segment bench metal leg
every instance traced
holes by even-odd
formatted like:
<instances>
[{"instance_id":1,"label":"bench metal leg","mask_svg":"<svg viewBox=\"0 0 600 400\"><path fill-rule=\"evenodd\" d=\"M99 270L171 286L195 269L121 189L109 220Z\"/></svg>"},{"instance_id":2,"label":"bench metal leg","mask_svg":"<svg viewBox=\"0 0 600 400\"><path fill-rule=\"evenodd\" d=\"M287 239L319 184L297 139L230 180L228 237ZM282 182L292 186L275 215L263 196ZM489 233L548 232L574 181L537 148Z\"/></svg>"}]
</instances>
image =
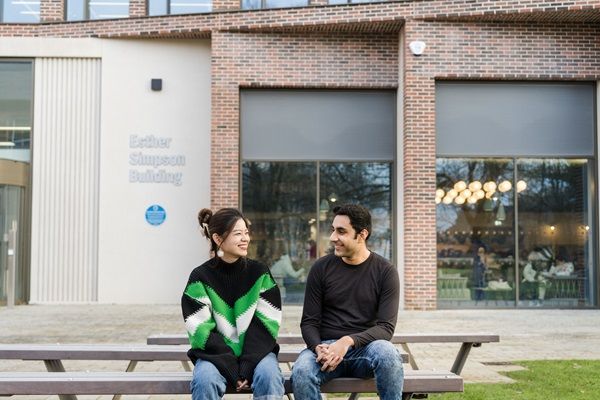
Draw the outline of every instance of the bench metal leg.
<instances>
[{"instance_id":1,"label":"bench metal leg","mask_svg":"<svg viewBox=\"0 0 600 400\"><path fill-rule=\"evenodd\" d=\"M190 362L186 361L181 361L183 367L185 371L189 372L193 371L192 370L190 366Z\"/></svg>"},{"instance_id":2,"label":"bench metal leg","mask_svg":"<svg viewBox=\"0 0 600 400\"><path fill-rule=\"evenodd\" d=\"M472 347L473 347L473 343L463 343L457 355L453 365L450 371L455 374L460 375Z\"/></svg>"},{"instance_id":3,"label":"bench metal leg","mask_svg":"<svg viewBox=\"0 0 600 400\"><path fill-rule=\"evenodd\" d=\"M65 372L65 370L64 366L61 361L62 360L44 360L44 363L46 367L49 372ZM77 397L74 395L60 395L58 396L60 400L77 400Z\"/></svg>"},{"instance_id":4,"label":"bench metal leg","mask_svg":"<svg viewBox=\"0 0 600 400\"><path fill-rule=\"evenodd\" d=\"M138 361L131 360L128 365L125 372L132 372L134 371L136 366L137 366ZM115 400L119 400L121 399L121 395L119 393L118 395L114 395L112 399Z\"/></svg>"},{"instance_id":5,"label":"bench metal leg","mask_svg":"<svg viewBox=\"0 0 600 400\"><path fill-rule=\"evenodd\" d=\"M348 400L354 400L358 399L359 395L359 393L351 393L349 397L348 396Z\"/></svg>"},{"instance_id":6,"label":"bench metal leg","mask_svg":"<svg viewBox=\"0 0 600 400\"><path fill-rule=\"evenodd\" d=\"M411 352L409 347L407 343L401 343L401 346L406 353L408 354L409 358L409 363L411 366L413 370L419 370L419 368L416 362L415 358Z\"/></svg>"}]
</instances>

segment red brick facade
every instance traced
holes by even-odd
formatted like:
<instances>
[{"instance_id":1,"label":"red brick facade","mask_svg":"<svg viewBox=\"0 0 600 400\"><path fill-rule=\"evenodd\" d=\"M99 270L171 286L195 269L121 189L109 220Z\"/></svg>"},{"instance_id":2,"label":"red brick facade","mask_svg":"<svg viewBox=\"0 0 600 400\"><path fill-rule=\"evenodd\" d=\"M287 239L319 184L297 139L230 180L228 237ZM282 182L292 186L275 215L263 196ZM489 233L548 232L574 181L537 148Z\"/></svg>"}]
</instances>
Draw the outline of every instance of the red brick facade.
<instances>
[{"instance_id":1,"label":"red brick facade","mask_svg":"<svg viewBox=\"0 0 600 400\"><path fill-rule=\"evenodd\" d=\"M211 191L213 209L239 204L238 192L239 184L239 89L244 87L329 88L397 88L398 72L398 34L339 34L334 36L323 34L267 34L218 32L212 35L211 41L213 58L212 71L212 170L221 172L213 175Z\"/></svg>"},{"instance_id":2,"label":"red brick facade","mask_svg":"<svg viewBox=\"0 0 600 400\"><path fill-rule=\"evenodd\" d=\"M211 186L212 208L239 205L239 90L246 87L325 88L404 88L398 99L403 105L403 132L399 132L403 145L402 163L404 176L404 287L405 307L409 309L431 309L436 307L435 162L435 79L534 80L600 80L600 0L580 0L556 2L529 0L392 1L368 4L328 6L326 0L312 0L309 7L277 10L239 11L239 0L214 0L212 14L146 17L146 0L131 0L130 19L60 23L64 10L61 1L42 0L42 24L0 24L0 36L186 38L211 38L212 54ZM413 56L408 49L408 42L421 39L427 46L422 57ZM400 47L405 55L404 61L399 59Z\"/></svg>"},{"instance_id":3,"label":"red brick facade","mask_svg":"<svg viewBox=\"0 0 600 400\"><path fill-rule=\"evenodd\" d=\"M405 306L412 309L435 308L436 292L428 289L436 286L436 261L435 210L433 189L435 182L435 79L536 80L598 80L600 76L600 27L589 25L516 24L494 23L431 22L414 20L405 23L405 44L417 39L426 42L427 47L423 56L415 57L406 48L404 91L404 180L405 202L404 206L405 236ZM430 202L421 202L422 198L429 198Z\"/></svg>"},{"instance_id":4,"label":"red brick facade","mask_svg":"<svg viewBox=\"0 0 600 400\"><path fill-rule=\"evenodd\" d=\"M64 20L65 12L65 4L63 0L49 0L45 1L41 1L40 6L40 18L42 22L56 22Z\"/></svg>"}]
</instances>

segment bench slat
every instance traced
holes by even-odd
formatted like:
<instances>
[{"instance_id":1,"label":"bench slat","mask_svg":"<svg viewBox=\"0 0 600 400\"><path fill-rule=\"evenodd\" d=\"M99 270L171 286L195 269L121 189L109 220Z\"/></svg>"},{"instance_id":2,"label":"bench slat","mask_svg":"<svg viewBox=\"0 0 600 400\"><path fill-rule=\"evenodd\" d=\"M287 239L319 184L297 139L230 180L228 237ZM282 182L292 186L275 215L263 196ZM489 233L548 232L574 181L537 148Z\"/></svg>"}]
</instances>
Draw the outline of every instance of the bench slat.
<instances>
[{"instance_id":1,"label":"bench slat","mask_svg":"<svg viewBox=\"0 0 600 400\"><path fill-rule=\"evenodd\" d=\"M0 346L0 359L39 360L114 360L143 361L188 361L187 352L188 348L180 345L110 345L96 344L92 345L72 344L39 345L34 344L9 344ZM303 348L281 350L278 358L280 362L294 362ZM403 363L409 363L409 356L405 353L402 354Z\"/></svg>"},{"instance_id":2,"label":"bench slat","mask_svg":"<svg viewBox=\"0 0 600 400\"><path fill-rule=\"evenodd\" d=\"M189 393L191 373L162 372L146 373L133 372L127 373L114 373L100 372L88 373L57 373L6 373L0 374L0 395L46 395L69 394L96 395L131 394L185 394ZM458 376L448 372L424 371L415 371L407 370L405 374L404 393L422 393L463 392L463 380ZM321 387L321 391L325 393L340 392L376 392L374 379L340 378L331 381ZM291 391L291 387L288 374L286 378L286 391ZM236 393L233 389L229 388L228 393Z\"/></svg>"},{"instance_id":3,"label":"bench slat","mask_svg":"<svg viewBox=\"0 0 600 400\"><path fill-rule=\"evenodd\" d=\"M499 342L499 335L483 333L470 334L460 333L454 334L397 334L393 336L391 342L395 344L412 343L490 343ZM189 344L188 336L184 334L159 334L157 335L152 335L147 338L147 344L152 345L185 345ZM302 336L293 334L281 334L278 338L278 344L304 344Z\"/></svg>"}]
</instances>

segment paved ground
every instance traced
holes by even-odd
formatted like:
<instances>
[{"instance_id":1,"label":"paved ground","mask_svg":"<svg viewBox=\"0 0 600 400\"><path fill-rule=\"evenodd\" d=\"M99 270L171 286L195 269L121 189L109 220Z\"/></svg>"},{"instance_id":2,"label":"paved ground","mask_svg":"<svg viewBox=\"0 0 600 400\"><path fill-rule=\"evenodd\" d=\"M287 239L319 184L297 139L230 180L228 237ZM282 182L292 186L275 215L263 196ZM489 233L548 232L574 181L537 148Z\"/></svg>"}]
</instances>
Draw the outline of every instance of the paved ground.
<instances>
[{"instance_id":1,"label":"paved ground","mask_svg":"<svg viewBox=\"0 0 600 400\"><path fill-rule=\"evenodd\" d=\"M564 359L600 359L600 310L539 310L446 310L422 312L416 311L401 311L397 328L399 333L495 333L500 335L501 343L485 344L480 348L473 349L462 375L469 382L505 382L509 380L496 372L504 368L503 363L519 360ZM51 306L29 305L9 309L0 306L0 343L144 343L147 335L159 333L184 333L179 307L175 305L61 305ZM434 369L449 369L459 346L458 344L423 344L410 346L421 368ZM124 370L127 362L96 362L68 361L64 363L68 370ZM299 333L300 306L284 307L283 333ZM43 363L0 360L0 371L44 371ZM180 364L163 362L141 364L137 370L181 370ZM144 396L127 396L128 399L140 399ZM26 399L40 399L45 397L31 396ZM169 398L154 395L152 399Z\"/></svg>"}]
</instances>

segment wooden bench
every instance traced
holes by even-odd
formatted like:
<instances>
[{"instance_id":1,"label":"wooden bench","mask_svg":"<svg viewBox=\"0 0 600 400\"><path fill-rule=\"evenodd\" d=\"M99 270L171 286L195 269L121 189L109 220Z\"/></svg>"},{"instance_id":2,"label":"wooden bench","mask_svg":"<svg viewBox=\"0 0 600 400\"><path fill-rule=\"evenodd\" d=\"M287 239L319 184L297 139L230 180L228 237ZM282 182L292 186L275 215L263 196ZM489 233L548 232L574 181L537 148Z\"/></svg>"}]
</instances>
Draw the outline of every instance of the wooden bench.
<instances>
[{"instance_id":1,"label":"wooden bench","mask_svg":"<svg viewBox=\"0 0 600 400\"><path fill-rule=\"evenodd\" d=\"M58 372L54 373L0 373L0 395L60 395L62 399L76 394L87 395L111 395L136 394L140 395L165 394L190 394L191 372L159 372L151 373L129 372L115 372L111 373L103 372L77 373ZM410 399L413 394L426 393L463 392L463 381L461 377L449 372L423 371L406 370L405 374L403 399ZM342 392L363 393L376 392L375 379L337 378L321 386L321 393L338 393ZM285 384L286 393L292 393L291 382L287 374ZM229 388L227 393L236 393L233 389Z\"/></svg>"},{"instance_id":2,"label":"wooden bench","mask_svg":"<svg viewBox=\"0 0 600 400\"><path fill-rule=\"evenodd\" d=\"M187 354L187 347L176 345L144 345L66 344L52 344L48 345L36 344L0 344L0 359L25 360L42 360L49 372L66 372L62 360L93 360L130 361L125 372L132 372L139 361L181 361L186 371L191 371ZM291 349L283 349L279 352L278 359L281 363L291 363L295 361L303 348ZM409 363L408 354L402 354L403 363Z\"/></svg>"},{"instance_id":3,"label":"wooden bench","mask_svg":"<svg viewBox=\"0 0 600 400\"><path fill-rule=\"evenodd\" d=\"M461 373L470 352L473 347L479 347L484 343L490 343L499 342L499 335L482 333L480 334L398 334L394 335L391 341L394 344L399 344L408 355L410 364L413 369L418 370L419 368L414 356L409 348L408 344L421 343L461 343L461 345L450 370L450 372L457 374ZM189 345L189 340L186 334L159 334L149 336L146 342L150 345ZM281 334L278 339L278 343L285 345L301 345L305 343L300 335L288 334Z\"/></svg>"}]
</instances>

